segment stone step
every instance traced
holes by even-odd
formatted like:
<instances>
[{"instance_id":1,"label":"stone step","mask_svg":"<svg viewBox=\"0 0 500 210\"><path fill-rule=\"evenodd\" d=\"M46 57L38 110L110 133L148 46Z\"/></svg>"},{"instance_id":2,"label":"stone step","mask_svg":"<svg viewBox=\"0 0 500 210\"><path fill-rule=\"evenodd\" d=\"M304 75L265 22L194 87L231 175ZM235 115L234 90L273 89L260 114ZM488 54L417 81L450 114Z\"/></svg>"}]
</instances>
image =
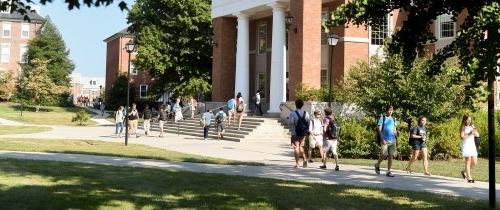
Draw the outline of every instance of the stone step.
<instances>
[{"instance_id":1,"label":"stone step","mask_svg":"<svg viewBox=\"0 0 500 210\"><path fill-rule=\"evenodd\" d=\"M240 139L244 139L247 134L237 133L229 132L225 132L225 134L224 136L237 138ZM198 133L203 134L203 129L194 130L185 128L179 127L178 131L181 132L190 133L194 133L192 134ZM177 132L177 128L173 127L168 127L170 128L164 129L164 133L166 131L171 131L175 133ZM216 136L217 134L216 129L214 128L210 129L209 130L209 134ZM152 128L151 131L154 131L159 132L159 128Z\"/></svg>"},{"instance_id":2,"label":"stone step","mask_svg":"<svg viewBox=\"0 0 500 210\"><path fill-rule=\"evenodd\" d=\"M228 128L226 125L225 130L227 132L236 132L241 133L247 135L254 130L253 128L249 128L243 127L240 128L240 131L238 131L236 126L232 126ZM203 128L198 124L179 124L179 127L189 128L193 130L203 130ZM167 124L169 125L164 125L164 129L168 127L176 127L176 126L172 124ZM152 125L151 128L158 128L159 130L159 125ZM211 129L215 129L216 128L215 124L211 124Z\"/></svg>"}]
</instances>

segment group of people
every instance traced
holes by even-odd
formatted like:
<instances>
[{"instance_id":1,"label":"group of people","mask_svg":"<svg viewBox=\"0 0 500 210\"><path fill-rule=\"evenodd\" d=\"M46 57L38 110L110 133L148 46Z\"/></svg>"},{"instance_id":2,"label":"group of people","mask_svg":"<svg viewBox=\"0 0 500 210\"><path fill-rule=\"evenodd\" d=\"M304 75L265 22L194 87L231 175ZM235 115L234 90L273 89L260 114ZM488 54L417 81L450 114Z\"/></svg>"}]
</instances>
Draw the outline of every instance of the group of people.
<instances>
[{"instance_id":1,"label":"group of people","mask_svg":"<svg viewBox=\"0 0 500 210\"><path fill-rule=\"evenodd\" d=\"M144 134L148 137L151 133L150 129L151 127L151 123L158 123L160 131L159 137L164 137L164 127L168 120L170 115L172 116L176 125L180 120L183 120L182 108L180 104L180 100L178 97L173 105L162 104L159 107L157 112L155 108L150 108L149 105L145 105L145 107L142 113L143 124L144 130ZM123 106L119 106L119 107L115 112L115 134L118 138L122 136L124 126L128 126L129 130L129 136L136 136L137 138L140 136L138 132L138 120L141 118L134 102L132 105L127 111ZM128 125L125 125L125 119L128 119Z\"/></svg>"},{"instance_id":2,"label":"group of people","mask_svg":"<svg viewBox=\"0 0 500 210\"><path fill-rule=\"evenodd\" d=\"M332 110L329 108L324 109L324 113L325 117L322 119L321 111L314 111L314 116L310 117L308 113L302 109L304 103L301 99L295 101L296 110L290 113L288 118L290 123L291 145L294 151L295 163L294 167L298 169L301 156L303 159L302 167L306 168L308 162L313 162L312 157L312 150L318 147L322 163L320 169L326 169L327 156L328 152L332 153L335 164L335 171L340 170L337 150L340 136L340 125L332 114ZM386 159L388 160L386 175L388 177L395 177L391 170L393 159L397 154L397 122L393 114L394 110L393 106L389 105L385 107L385 114L378 119L376 131L380 148L380 153L379 158L374 167L377 175L381 174L380 163ZM473 124L471 116L465 115L462 119L460 130L461 144L461 154L464 160L464 170L460 171L461 176L470 183L475 183L471 173L477 162L477 153L479 133ZM419 116L416 127L411 127L411 123L409 123L410 137L408 142L412 149L411 157L406 168L406 173L412 173L411 165L417 160L420 153L422 155L424 174L430 176L431 174L428 167L427 138L427 118L424 116ZM307 153L303 149L308 138L309 150Z\"/></svg>"}]
</instances>

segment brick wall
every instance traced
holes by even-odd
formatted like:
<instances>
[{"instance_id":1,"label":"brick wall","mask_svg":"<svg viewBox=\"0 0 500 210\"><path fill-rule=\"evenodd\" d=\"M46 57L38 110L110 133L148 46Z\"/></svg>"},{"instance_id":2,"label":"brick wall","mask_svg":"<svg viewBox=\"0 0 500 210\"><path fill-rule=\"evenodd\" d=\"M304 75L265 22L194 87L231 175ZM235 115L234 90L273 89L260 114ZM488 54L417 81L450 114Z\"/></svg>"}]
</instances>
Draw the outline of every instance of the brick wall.
<instances>
[{"instance_id":1,"label":"brick wall","mask_svg":"<svg viewBox=\"0 0 500 210\"><path fill-rule=\"evenodd\" d=\"M217 43L213 48L212 78L212 101L226 101L230 96L234 96L236 60L236 37L237 33L236 28L236 18L226 17L221 17L213 19L214 37L214 42Z\"/></svg>"}]
</instances>

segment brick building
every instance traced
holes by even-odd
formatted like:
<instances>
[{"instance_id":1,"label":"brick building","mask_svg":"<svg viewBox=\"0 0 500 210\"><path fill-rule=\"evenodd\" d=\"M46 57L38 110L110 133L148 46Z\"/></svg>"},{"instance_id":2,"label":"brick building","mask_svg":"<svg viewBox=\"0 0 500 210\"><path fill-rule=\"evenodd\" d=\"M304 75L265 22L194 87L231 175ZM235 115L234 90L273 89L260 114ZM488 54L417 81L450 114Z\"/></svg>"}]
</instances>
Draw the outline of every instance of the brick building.
<instances>
[{"instance_id":1,"label":"brick building","mask_svg":"<svg viewBox=\"0 0 500 210\"><path fill-rule=\"evenodd\" d=\"M21 73L21 64L28 62L26 55L28 42L33 38L40 33L40 30L46 20L35 11L26 13L31 22L25 20L25 15L19 13L15 11L12 13L8 11L0 11L0 72L11 72L13 76L17 79Z\"/></svg>"},{"instance_id":2,"label":"brick building","mask_svg":"<svg viewBox=\"0 0 500 210\"><path fill-rule=\"evenodd\" d=\"M328 18L332 10L345 2L344 0L212 0L212 17L214 32L213 63L212 76L212 101L226 101L228 97L233 96L238 92L242 93L245 101L252 97L258 89L262 90L261 95L269 106L269 112L274 113L280 112L279 107L280 103L289 100L294 100L295 90L298 84L303 83L311 87L318 88L322 85L328 85L330 59L332 55L333 77L336 82L343 80L347 77L350 66L361 60L369 60L370 56L381 53L385 38L389 37L391 33L401 26L406 17L404 12L395 11L387 15L383 22L379 25L366 28L362 26L335 27L330 30L341 38L330 54L326 38L327 34L321 29L322 21ZM426 46L430 53L440 49L453 41L466 14L460 14L455 23L449 15L440 15L431 27L437 39L436 43ZM287 25L285 21L286 17L292 17L291 24ZM500 95L496 94L497 100Z\"/></svg>"},{"instance_id":3,"label":"brick building","mask_svg":"<svg viewBox=\"0 0 500 210\"><path fill-rule=\"evenodd\" d=\"M108 95L115 82L120 74L127 74L129 62L129 55L126 50L126 44L135 37L125 29L124 29L103 40L105 41L107 46L106 55L106 66L105 89L105 93ZM131 64L130 72L131 78L130 80L131 84L131 88L135 88L136 99L146 98L148 94L148 90L150 86L153 82L153 80L146 71L138 71L134 66L133 61L137 53L133 52L131 55Z\"/></svg>"}]
</instances>

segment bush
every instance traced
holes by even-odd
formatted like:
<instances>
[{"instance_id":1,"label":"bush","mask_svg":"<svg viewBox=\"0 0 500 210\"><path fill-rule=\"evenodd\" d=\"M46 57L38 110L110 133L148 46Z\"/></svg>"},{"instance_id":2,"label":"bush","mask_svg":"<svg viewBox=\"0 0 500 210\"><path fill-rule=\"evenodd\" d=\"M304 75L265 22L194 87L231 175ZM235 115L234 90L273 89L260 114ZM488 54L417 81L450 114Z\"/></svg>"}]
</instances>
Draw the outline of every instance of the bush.
<instances>
[{"instance_id":1,"label":"bush","mask_svg":"<svg viewBox=\"0 0 500 210\"><path fill-rule=\"evenodd\" d=\"M76 116L72 118L72 122L78 122L78 125L83 126L87 124L84 124L90 120L90 116L89 115L86 111L82 110L80 110L80 111L76 113Z\"/></svg>"}]
</instances>

